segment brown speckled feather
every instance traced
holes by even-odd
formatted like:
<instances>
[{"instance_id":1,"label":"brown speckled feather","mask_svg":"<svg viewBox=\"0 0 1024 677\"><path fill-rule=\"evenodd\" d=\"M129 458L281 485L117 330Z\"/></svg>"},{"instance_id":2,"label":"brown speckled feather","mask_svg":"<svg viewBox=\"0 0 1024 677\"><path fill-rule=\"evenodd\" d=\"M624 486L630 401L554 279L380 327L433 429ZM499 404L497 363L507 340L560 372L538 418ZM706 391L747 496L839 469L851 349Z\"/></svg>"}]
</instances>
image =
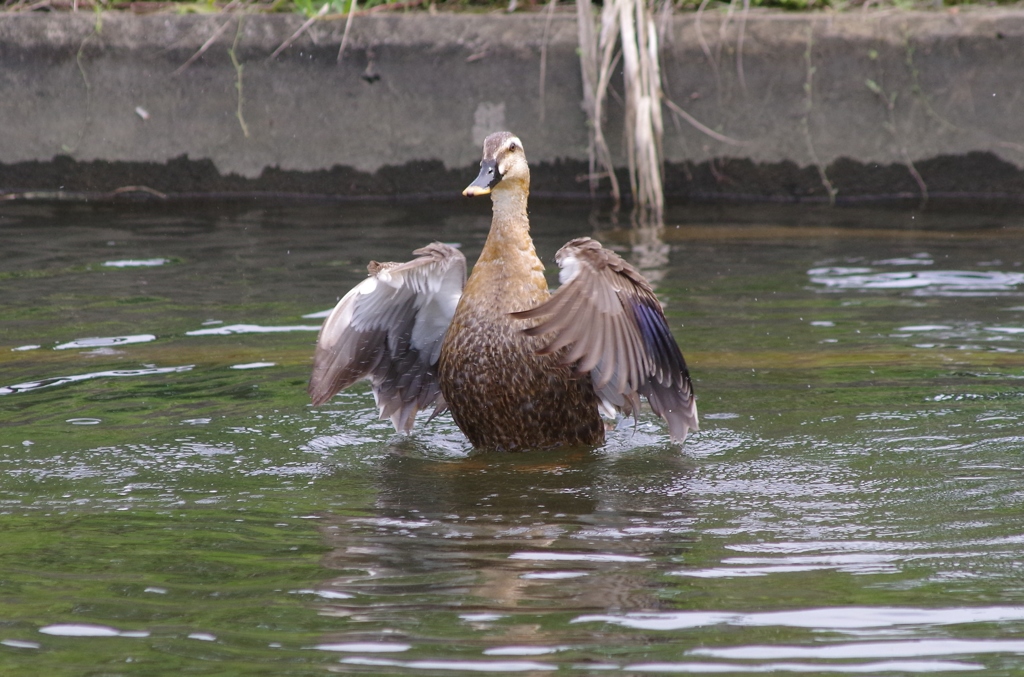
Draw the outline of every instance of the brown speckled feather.
<instances>
[{"instance_id":1,"label":"brown speckled feather","mask_svg":"<svg viewBox=\"0 0 1024 677\"><path fill-rule=\"evenodd\" d=\"M649 284L638 271L616 254L589 238L578 238L563 246L556 255L563 284L551 299L531 309L512 315L519 319L543 319L527 331L528 336L545 336L542 354L561 354L563 364L575 364L577 372L589 373L596 391L603 403L629 416L638 408L640 394L647 398L653 410L668 421L672 438L682 441L690 430L698 430L698 416L690 378L684 359L672 335L660 304Z\"/></svg>"},{"instance_id":2,"label":"brown speckled feather","mask_svg":"<svg viewBox=\"0 0 1024 677\"><path fill-rule=\"evenodd\" d=\"M575 376L569 366L564 365L558 355L540 355L543 342L522 333L527 323L473 308L471 296L469 304L461 304L443 344L439 369L442 391L455 421L476 447L509 450L597 444L604 439L604 425L598 413L598 399L587 375Z\"/></svg>"}]
</instances>

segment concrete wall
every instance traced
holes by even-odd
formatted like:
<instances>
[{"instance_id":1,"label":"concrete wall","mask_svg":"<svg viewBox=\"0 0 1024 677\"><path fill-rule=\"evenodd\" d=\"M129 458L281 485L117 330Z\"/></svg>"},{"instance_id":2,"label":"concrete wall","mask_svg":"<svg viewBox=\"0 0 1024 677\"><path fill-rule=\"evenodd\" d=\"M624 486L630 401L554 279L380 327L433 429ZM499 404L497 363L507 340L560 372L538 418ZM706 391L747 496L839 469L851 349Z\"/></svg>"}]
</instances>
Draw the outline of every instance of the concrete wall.
<instances>
[{"instance_id":1,"label":"concrete wall","mask_svg":"<svg viewBox=\"0 0 1024 677\"><path fill-rule=\"evenodd\" d=\"M277 57L268 57L303 23L300 16L138 16L111 12L100 14L0 14L0 191L106 192L138 184L165 193L298 193L332 195L450 194L471 180L484 134L505 127L521 135L534 168L534 192L577 195L586 189L576 178L587 166L574 14L556 14L546 34L546 75L541 98L540 65L545 33L545 15L380 15L356 17L342 62L337 59L345 21L321 21ZM745 20L707 11L700 27L710 59L702 47L694 14L678 15L666 28L663 47L667 93L683 110L735 143L719 141L668 113L666 120L667 191L674 196L824 199L831 184L840 199L951 194L1024 196L1024 10L987 9L962 12L813 14L751 13ZM612 104L609 122L613 147L618 147L619 108ZM181 67L213 37L207 51L186 68Z\"/></svg>"}]
</instances>

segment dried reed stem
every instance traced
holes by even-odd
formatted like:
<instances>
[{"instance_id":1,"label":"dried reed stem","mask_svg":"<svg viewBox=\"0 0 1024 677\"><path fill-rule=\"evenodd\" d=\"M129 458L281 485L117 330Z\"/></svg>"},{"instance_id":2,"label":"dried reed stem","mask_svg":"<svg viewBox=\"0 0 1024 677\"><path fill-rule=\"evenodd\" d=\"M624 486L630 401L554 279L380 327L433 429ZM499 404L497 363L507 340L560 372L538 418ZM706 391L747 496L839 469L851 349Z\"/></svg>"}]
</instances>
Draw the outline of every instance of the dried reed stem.
<instances>
[{"instance_id":1,"label":"dried reed stem","mask_svg":"<svg viewBox=\"0 0 1024 677\"><path fill-rule=\"evenodd\" d=\"M657 34L651 13L644 0L612 0L611 5L618 11L620 40L622 52L626 110L626 140L627 162L635 209L656 223L661 220L664 204L662 179L663 167L662 153L663 123L661 109L662 95Z\"/></svg>"},{"instance_id":2,"label":"dried reed stem","mask_svg":"<svg viewBox=\"0 0 1024 677\"><path fill-rule=\"evenodd\" d=\"M234 20L234 17L231 17L217 28L214 32L194 54L184 63L170 74L175 77L181 75L188 67L202 56L226 30Z\"/></svg>"},{"instance_id":3,"label":"dried reed stem","mask_svg":"<svg viewBox=\"0 0 1024 677\"><path fill-rule=\"evenodd\" d=\"M353 19L357 11L358 5L358 0L352 0L349 10L337 58L337 63L340 64L343 59L345 48L347 45L349 35Z\"/></svg>"},{"instance_id":4,"label":"dried reed stem","mask_svg":"<svg viewBox=\"0 0 1024 677\"><path fill-rule=\"evenodd\" d=\"M311 27L317 20L325 15L329 8L329 3L325 3L314 16L310 17L302 24L300 28L296 31L287 39L269 56L267 60L273 60L280 54L289 47Z\"/></svg>"},{"instance_id":5,"label":"dried reed stem","mask_svg":"<svg viewBox=\"0 0 1024 677\"><path fill-rule=\"evenodd\" d=\"M663 184L663 123L659 41L652 10L645 0L605 0L602 8L600 33L595 39L591 0L577 0L581 67L584 87L584 106L590 128L589 148L591 192L596 191L597 176L607 175L611 183L611 190L617 208L621 197L610 150L603 133L604 113L612 76L620 57L623 65L625 122L624 138L625 152L635 210L641 214L644 222L661 222L664 207Z\"/></svg>"}]
</instances>

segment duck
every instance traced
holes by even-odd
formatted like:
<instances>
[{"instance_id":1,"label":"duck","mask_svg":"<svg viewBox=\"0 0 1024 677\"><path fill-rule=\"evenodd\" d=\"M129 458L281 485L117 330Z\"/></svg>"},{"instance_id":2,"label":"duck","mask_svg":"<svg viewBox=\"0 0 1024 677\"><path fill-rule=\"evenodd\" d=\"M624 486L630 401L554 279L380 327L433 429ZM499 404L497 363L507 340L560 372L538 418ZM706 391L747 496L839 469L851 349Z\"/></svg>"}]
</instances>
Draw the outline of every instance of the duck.
<instances>
[{"instance_id":1,"label":"duck","mask_svg":"<svg viewBox=\"0 0 1024 677\"><path fill-rule=\"evenodd\" d=\"M318 335L308 390L313 406L319 406L358 381L369 380L381 419L389 419L397 432L412 432L418 412L433 408L431 419L447 410L474 448L507 451L602 445L607 427L602 416L636 417L643 397L668 426L670 439L680 443L700 426L689 370L652 286L636 268L589 236L573 239L556 252L560 285L551 292L531 237L527 209L531 175L521 139L505 130L486 137L478 176L462 193L469 197L490 195L493 215L487 239L468 279L466 257L454 246L436 241L414 251L410 262L369 263L368 277L343 296L325 320Z\"/></svg>"}]
</instances>

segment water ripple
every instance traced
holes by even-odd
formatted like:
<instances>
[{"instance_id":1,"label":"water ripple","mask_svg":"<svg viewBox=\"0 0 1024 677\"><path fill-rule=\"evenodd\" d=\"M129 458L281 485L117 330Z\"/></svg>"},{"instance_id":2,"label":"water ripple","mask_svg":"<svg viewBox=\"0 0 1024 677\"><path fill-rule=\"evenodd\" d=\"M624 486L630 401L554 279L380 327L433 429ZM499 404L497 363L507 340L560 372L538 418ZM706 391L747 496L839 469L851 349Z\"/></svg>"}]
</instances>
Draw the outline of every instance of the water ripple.
<instances>
[{"instance_id":1,"label":"water ripple","mask_svg":"<svg viewBox=\"0 0 1024 677\"><path fill-rule=\"evenodd\" d=\"M993 271L928 270L891 272L875 272L869 268L823 267L807 270L812 282L835 290L908 289L915 289L917 293L951 295L971 295L981 292L992 292L1011 291L1024 282L1024 274Z\"/></svg>"},{"instance_id":2,"label":"water ripple","mask_svg":"<svg viewBox=\"0 0 1024 677\"><path fill-rule=\"evenodd\" d=\"M602 622L634 629L667 631L716 625L726 625L736 627L762 627L779 626L811 629L840 630L870 628L894 628L904 626L949 625L986 622L1024 621L1024 606L1005 606L1001 607L963 607L928 609L900 607L843 607L810 609L791 611L751 613L713 612L646 612L586 615L573 619L570 623Z\"/></svg>"},{"instance_id":3,"label":"water ripple","mask_svg":"<svg viewBox=\"0 0 1024 677\"><path fill-rule=\"evenodd\" d=\"M256 369L277 366L275 362L255 362L253 363L248 363L232 365L230 368L232 369L241 370Z\"/></svg>"},{"instance_id":4,"label":"water ripple","mask_svg":"<svg viewBox=\"0 0 1024 677\"><path fill-rule=\"evenodd\" d=\"M110 337L93 337L77 339L66 343L55 346L53 350L58 350L88 348L98 348L148 342L156 340L156 336L151 334L141 334L139 335L118 336Z\"/></svg>"},{"instance_id":5,"label":"water ripple","mask_svg":"<svg viewBox=\"0 0 1024 677\"><path fill-rule=\"evenodd\" d=\"M412 648L411 645L407 644L388 642L350 642L348 643L331 643L319 644L312 647L313 649L325 651L357 653L394 653L407 651Z\"/></svg>"},{"instance_id":6,"label":"water ripple","mask_svg":"<svg viewBox=\"0 0 1024 677\"><path fill-rule=\"evenodd\" d=\"M627 665L622 669L633 672L704 673L762 673L785 672L814 673L834 672L855 674L860 673L872 674L898 672L936 672L978 670L985 669L982 665L968 663L944 661L887 661L862 664L826 664L774 663L760 665L707 663L692 662L686 663L651 663Z\"/></svg>"},{"instance_id":7,"label":"water ripple","mask_svg":"<svg viewBox=\"0 0 1024 677\"><path fill-rule=\"evenodd\" d=\"M598 562L647 562L650 558L636 556L599 553L569 553L547 552L519 552L509 555L509 559L518 560L545 561L575 561Z\"/></svg>"},{"instance_id":8,"label":"water ripple","mask_svg":"<svg viewBox=\"0 0 1024 677\"><path fill-rule=\"evenodd\" d=\"M996 640L992 639L962 640L944 638L942 639L881 642L859 642L813 647L783 646L748 646L719 649L713 648L702 648L691 650L690 654L732 659L784 659L788 658L807 659L895 658L993 653L1024 653L1024 640Z\"/></svg>"},{"instance_id":9,"label":"water ripple","mask_svg":"<svg viewBox=\"0 0 1024 677\"><path fill-rule=\"evenodd\" d=\"M55 624L46 626L39 629L40 633L49 635L69 637L124 637L143 638L148 637L150 633L146 631L122 631L112 627L102 625L71 623L69 624Z\"/></svg>"},{"instance_id":10,"label":"water ripple","mask_svg":"<svg viewBox=\"0 0 1024 677\"><path fill-rule=\"evenodd\" d=\"M726 558L721 564L738 566L724 566L705 569L672 571L670 575L707 578L755 577L778 573L789 573L822 570L832 570L859 575L887 573L898 573L899 569L893 564L902 558L895 555L879 555L852 554L773 558Z\"/></svg>"},{"instance_id":11,"label":"water ripple","mask_svg":"<svg viewBox=\"0 0 1024 677\"><path fill-rule=\"evenodd\" d=\"M353 657L342 659L342 663L353 665L378 666L383 667L400 667L416 669L455 672L517 672L540 671L553 671L558 669L557 665L530 661L479 661L457 660L428 660L402 661Z\"/></svg>"},{"instance_id":12,"label":"water ripple","mask_svg":"<svg viewBox=\"0 0 1024 677\"><path fill-rule=\"evenodd\" d=\"M0 645L2 645L14 648L29 649L37 649L41 648L40 643L21 640L11 639L0 640Z\"/></svg>"},{"instance_id":13,"label":"water ripple","mask_svg":"<svg viewBox=\"0 0 1024 677\"><path fill-rule=\"evenodd\" d=\"M4 395L34 391L44 388L64 385L97 378L142 376L149 375L187 372L194 368L194 364L174 367L119 370L113 370L74 375L53 377L5 386L0 386L0 395Z\"/></svg>"},{"instance_id":14,"label":"water ripple","mask_svg":"<svg viewBox=\"0 0 1024 677\"><path fill-rule=\"evenodd\" d=\"M153 258L149 259L135 259L108 261L102 264L106 267L124 268L137 267L155 267L163 265L170 262L170 259L164 258Z\"/></svg>"},{"instance_id":15,"label":"water ripple","mask_svg":"<svg viewBox=\"0 0 1024 677\"><path fill-rule=\"evenodd\" d=\"M285 326L266 326L251 324L235 324L233 325L220 326L185 332L189 336L199 336L216 335L220 336L238 334L253 334L287 332L298 331L320 331L320 326L301 325Z\"/></svg>"}]
</instances>

